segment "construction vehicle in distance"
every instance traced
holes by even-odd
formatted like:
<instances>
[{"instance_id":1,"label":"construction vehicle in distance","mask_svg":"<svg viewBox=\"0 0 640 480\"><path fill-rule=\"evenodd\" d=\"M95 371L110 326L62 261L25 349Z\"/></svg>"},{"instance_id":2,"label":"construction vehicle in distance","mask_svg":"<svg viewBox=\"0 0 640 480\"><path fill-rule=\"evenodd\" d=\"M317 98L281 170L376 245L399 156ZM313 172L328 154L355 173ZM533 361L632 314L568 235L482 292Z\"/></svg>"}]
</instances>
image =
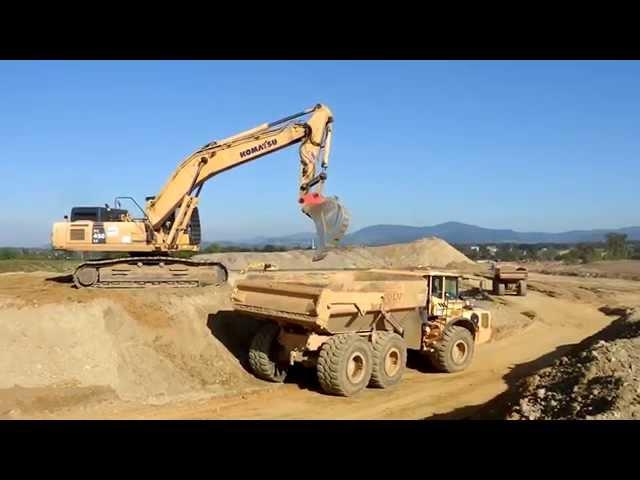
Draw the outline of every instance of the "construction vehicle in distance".
<instances>
[{"instance_id":1,"label":"construction vehicle in distance","mask_svg":"<svg viewBox=\"0 0 640 480\"><path fill-rule=\"evenodd\" d=\"M206 181L220 173L298 143L301 165L298 200L303 213L313 220L317 235L317 253L313 260L321 260L329 249L337 244L348 229L349 215L336 197L324 197L322 191L326 179L332 135L333 114L326 106L319 104L304 111L270 123L266 123L228 138L206 144L187 157L172 174L162 190L156 196L148 197L144 209L131 197L117 197L113 207L76 207L71 210L71 218L53 225L52 245L55 250L90 252L115 252L124 256L118 258L83 262L73 273L73 281L78 288L95 287L195 286L224 283L228 277L227 268L220 263L179 258L171 255L180 252L198 252L201 240L201 230L198 206L199 196ZM129 211L120 208L120 200L129 199L140 209L141 217L135 218ZM295 120L308 115L308 119L303 122Z\"/></svg>"},{"instance_id":2,"label":"construction vehicle in distance","mask_svg":"<svg viewBox=\"0 0 640 480\"><path fill-rule=\"evenodd\" d=\"M259 271L274 271L279 270L278 266L275 264L267 262L251 262L244 268L239 272L242 273L252 272Z\"/></svg>"},{"instance_id":3,"label":"construction vehicle in distance","mask_svg":"<svg viewBox=\"0 0 640 480\"><path fill-rule=\"evenodd\" d=\"M527 292L527 284L528 272L525 267L508 265L495 265L493 271L493 276L491 278L493 282L493 293L498 296L505 295L506 291L515 292L520 296L526 296Z\"/></svg>"},{"instance_id":4,"label":"construction vehicle in distance","mask_svg":"<svg viewBox=\"0 0 640 480\"><path fill-rule=\"evenodd\" d=\"M252 340L249 352L249 363L256 376L272 382L283 382L290 366L296 363L316 368L319 384L326 393L342 396L352 396L368 386L386 388L399 382L405 369L408 348L423 353L440 372L461 372L471 363L476 345L489 341L492 330L492 320L489 311L476 308L459 297L459 275L450 272L422 271L367 270L327 274L321 279L310 279L305 283L290 281L284 282L258 275L239 281L232 292L233 310L265 321Z\"/></svg>"}]
</instances>

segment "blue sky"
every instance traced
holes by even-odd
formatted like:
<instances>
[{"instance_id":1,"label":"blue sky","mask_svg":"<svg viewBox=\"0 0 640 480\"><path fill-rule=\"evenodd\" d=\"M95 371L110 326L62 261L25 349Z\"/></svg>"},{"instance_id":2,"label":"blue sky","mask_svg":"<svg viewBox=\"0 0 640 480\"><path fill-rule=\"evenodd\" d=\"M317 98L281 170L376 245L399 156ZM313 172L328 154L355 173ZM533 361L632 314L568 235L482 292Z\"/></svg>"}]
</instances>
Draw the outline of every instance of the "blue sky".
<instances>
[{"instance_id":1,"label":"blue sky","mask_svg":"<svg viewBox=\"0 0 640 480\"><path fill-rule=\"evenodd\" d=\"M131 195L140 200L157 192L183 158L201 145L321 103L327 104L335 114L334 139L326 193L339 196L352 213L351 231L376 223L430 225L452 220L488 227L551 232L586 228L610 228L640 224L637 195L640 170L640 62L441 61L255 61L133 61L20 62L0 61L0 203L0 245L40 245L48 243L51 223L62 218L75 205L101 205L119 195ZM298 154L296 145L215 177L205 185L200 202L205 240L231 239L312 231L312 224L297 209Z\"/></svg>"}]
</instances>

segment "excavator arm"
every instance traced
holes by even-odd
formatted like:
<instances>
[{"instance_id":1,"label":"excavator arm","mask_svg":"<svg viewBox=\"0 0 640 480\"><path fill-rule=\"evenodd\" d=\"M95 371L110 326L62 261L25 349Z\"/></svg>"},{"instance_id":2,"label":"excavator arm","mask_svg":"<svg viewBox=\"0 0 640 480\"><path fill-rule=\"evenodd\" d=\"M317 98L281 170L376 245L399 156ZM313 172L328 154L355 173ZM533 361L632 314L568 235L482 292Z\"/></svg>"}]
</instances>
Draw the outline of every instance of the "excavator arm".
<instances>
[{"instance_id":1,"label":"excavator arm","mask_svg":"<svg viewBox=\"0 0 640 480\"><path fill-rule=\"evenodd\" d=\"M181 234L187 229L204 183L215 175L300 142L300 172L298 201L303 212L314 221L318 238L318 255L313 259L318 260L325 256L327 247L334 246L344 235L348 227L349 215L336 197L327 198L322 195L332 138L332 113L327 107L319 104L309 109L271 123L267 123L225 139L207 144L192 154L179 165L158 195L147 202L145 212L150 229L154 236L154 243L163 245L163 249L172 250ZM308 115L308 120L302 122L295 120Z\"/></svg>"}]
</instances>

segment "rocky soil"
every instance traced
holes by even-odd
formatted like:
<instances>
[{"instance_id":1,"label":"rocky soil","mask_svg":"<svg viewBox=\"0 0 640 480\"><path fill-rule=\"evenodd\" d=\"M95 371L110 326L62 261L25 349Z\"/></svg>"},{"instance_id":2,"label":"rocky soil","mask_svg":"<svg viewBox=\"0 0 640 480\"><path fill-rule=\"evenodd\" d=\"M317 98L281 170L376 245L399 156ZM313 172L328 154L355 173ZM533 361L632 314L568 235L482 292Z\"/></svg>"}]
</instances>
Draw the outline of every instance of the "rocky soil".
<instances>
[{"instance_id":1,"label":"rocky soil","mask_svg":"<svg viewBox=\"0 0 640 480\"><path fill-rule=\"evenodd\" d=\"M571 352L557 360L553 365L537 372L521 381L506 412L506 419L640 419L640 310L629 310L618 308L609 311L605 308L606 313L623 315L598 333L578 344Z\"/></svg>"}]
</instances>

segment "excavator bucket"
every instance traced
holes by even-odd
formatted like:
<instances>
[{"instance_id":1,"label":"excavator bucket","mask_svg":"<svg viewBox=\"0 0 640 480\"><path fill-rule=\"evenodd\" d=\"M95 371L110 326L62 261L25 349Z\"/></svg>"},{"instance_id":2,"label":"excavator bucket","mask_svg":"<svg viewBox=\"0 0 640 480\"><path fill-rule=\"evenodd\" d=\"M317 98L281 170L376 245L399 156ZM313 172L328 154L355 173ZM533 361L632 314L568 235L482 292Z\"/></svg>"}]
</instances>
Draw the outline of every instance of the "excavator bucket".
<instances>
[{"instance_id":1,"label":"excavator bucket","mask_svg":"<svg viewBox=\"0 0 640 480\"><path fill-rule=\"evenodd\" d=\"M313 220L315 225L318 242L316 255L311 259L314 261L322 260L327 254L329 249L335 247L344 236L348 228L350 219L348 211L345 208L339 201L337 197L325 197L317 193L311 193L301 199L303 212Z\"/></svg>"}]
</instances>

